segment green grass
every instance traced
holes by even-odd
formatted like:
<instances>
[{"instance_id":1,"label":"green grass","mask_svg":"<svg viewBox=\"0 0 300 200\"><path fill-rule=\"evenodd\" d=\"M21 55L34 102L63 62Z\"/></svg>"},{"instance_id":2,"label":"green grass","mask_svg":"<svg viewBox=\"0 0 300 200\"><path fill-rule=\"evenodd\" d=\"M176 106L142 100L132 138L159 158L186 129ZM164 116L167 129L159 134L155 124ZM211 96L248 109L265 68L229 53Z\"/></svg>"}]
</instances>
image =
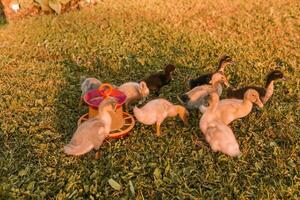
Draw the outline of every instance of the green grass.
<instances>
[{"instance_id":1,"label":"green grass","mask_svg":"<svg viewBox=\"0 0 300 200\"><path fill-rule=\"evenodd\" d=\"M300 178L299 173L300 132L299 101L300 22L299 17L300 4L297 0L251 1L247 3L241 0L232 1L226 0L213 2L192 0L166 1L118 1L106 0L93 7L59 16L51 15L25 19L0 27L0 163L0 199L7 199L191 199L299 199ZM184 127L179 119L168 119L162 126L163 136L156 138L154 128L137 123L130 136L123 139L107 141L100 149L102 156L99 160L91 160L91 154L78 158L66 156L62 151L63 145L69 141L76 127L76 120L88 110L78 107L80 93L79 80L82 75L95 76L103 81L118 84L131 80L137 81L154 71L160 70L167 63L174 63L178 70L171 84L163 89L161 96L177 104L176 95L186 90L185 79L202 73L215 70L218 59L221 54L230 54L238 64L226 71L234 87L252 84L262 85L266 74L272 69L281 69L285 74L289 81L276 83L274 95L262 110L253 112L242 120L235 121L231 126L239 142L243 156L239 158L231 158L219 153L213 153L204 139L199 129L197 115L191 114L189 127ZM113 189L108 182L111 178L123 186L120 191ZM193 142L198 138L202 143L199 147Z\"/></svg>"}]
</instances>

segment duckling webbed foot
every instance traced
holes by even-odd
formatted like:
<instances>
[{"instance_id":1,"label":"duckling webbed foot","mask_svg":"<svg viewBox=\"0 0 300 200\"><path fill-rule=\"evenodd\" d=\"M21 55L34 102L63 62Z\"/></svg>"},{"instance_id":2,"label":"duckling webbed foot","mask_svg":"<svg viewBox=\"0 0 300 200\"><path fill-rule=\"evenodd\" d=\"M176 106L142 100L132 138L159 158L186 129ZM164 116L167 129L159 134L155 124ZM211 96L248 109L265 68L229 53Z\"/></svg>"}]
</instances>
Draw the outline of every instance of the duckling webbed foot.
<instances>
[{"instance_id":1,"label":"duckling webbed foot","mask_svg":"<svg viewBox=\"0 0 300 200\"><path fill-rule=\"evenodd\" d=\"M98 150L97 152L96 150L94 159L97 160L101 157L101 154Z\"/></svg>"}]
</instances>

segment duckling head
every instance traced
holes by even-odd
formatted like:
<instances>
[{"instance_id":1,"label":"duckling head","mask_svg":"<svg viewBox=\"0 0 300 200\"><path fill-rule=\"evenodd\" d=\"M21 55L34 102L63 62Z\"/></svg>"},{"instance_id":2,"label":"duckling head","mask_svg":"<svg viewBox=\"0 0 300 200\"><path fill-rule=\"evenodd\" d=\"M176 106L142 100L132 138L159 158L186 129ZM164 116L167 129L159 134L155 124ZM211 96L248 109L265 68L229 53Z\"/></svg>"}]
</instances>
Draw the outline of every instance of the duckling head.
<instances>
[{"instance_id":1,"label":"duckling head","mask_svg":"<svg viewBox=\"0 0 300 200\"><path fill-rule=\"evenodd\" d=\"M166 74L169 74L175 70L175 66L171 64L170 64L166 65L166 66L164 70Z\"/></svg>"},{"instance_id":2,"label":"duckling head","mask_svg":"<svg viewBox=\"0 0 300 200\"><path fill-rule=\"evenodd\" d=\"M210 82L209 83L213 85L219 83L223 83L228 87L230 86L228 81L225 75L223 74L225 73L218 72L213 74Z\"/></svg>"},{"instance_id":3,"label":"duckling head","mask_svg":"<svg viewBox=\"0 0 300 200\"><path fill-rule=\"evenodd\" d=\"M83 98L84 94L93 89L98 89L99 87L102 83L98 79L94 78L87 78L83 76L82 77L81 75L80 80L82 95L81 95Z\"/></svg>"},{"instance_id":4,"label":"duckling head","mask_svg":"<svg viewBox=\"0 0 300 200\"><path fill-rule=\"evenodd\" d=\"M186 125L188 125L188 120L189 112L182 106L177 105L176 107L176 111L178 114L180 118L184 123Z\"/></svg>"},{"instance_id":5,"label":"duckling head","mask_svg":"<svg viewBox=\"0 0 300 200\"><path fill-rule=\"evenodd\" d=\"M224 69L227 65L234 64L234 62L231 57L227 55L224 55L220 58L219 63L218 71L223 72L224 72Z\"/></svg>"},{"instance_id":6,"label":"duckling head","mask_svg":"<svg viewBox=\"0 0 300 200\"><path fill-rule=\"evenodd\" d=\"M116 110L116 106L118 102L117 101L115 98L110 97L105 99L100 103L100 104L98 108L99 113L106 112L110 112L110 111L114 112Z\"/></svg>"},{"instance_id":7,"label":"duckling head","mask_svg":"<svg viewBox=\"0 0 300 200\"><path fill-rule=\"evenodd\" d=\"M262 108L263 107L263 103L261 102L259 94L256 90L252 89L248 89L250 90L247 90L244 96L245 99L247 99L253 103L256 103L254 104L258 105L259 108Z\"/></svg>"},{"instance_id":8,"label":"duckling head","mask_svg":"<svg viewBox=\"0 0 300 200\"><path fill-rule=\"evenodd\" d=\"M149 88L147 86L146 82L142 81L139 83L139 88L141 96L143 97L147 97L149 94Z\"/></svg>"},{"instance_id":9,"label":"duckling head","mask_svg":"<svg viewBox=\"0 0 300 200\"><path fill-rule=\"evenodd\" d=\"M266 86L267 86L271 83L269 82L279 79L286 80L286 78L285 78L283 73L282 72L278 70L275 70L271 72L267 75L267 79Z\"/></svg>"}]
</instances>

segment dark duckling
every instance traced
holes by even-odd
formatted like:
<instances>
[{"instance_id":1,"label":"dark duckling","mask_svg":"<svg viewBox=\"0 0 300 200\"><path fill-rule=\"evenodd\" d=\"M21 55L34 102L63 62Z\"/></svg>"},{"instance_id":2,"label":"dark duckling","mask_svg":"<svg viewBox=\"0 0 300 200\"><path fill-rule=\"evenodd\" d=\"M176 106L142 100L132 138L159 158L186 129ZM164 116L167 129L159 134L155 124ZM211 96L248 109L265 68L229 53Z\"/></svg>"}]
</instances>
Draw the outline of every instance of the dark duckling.
<instances>
[{"instance_id":1,"label":"dark duckling","mask_svg":"<svg viewBox=\"0 0 300 200\"><path fill-rule=\"evenodd\" d=\"M199 78L191 79L189 81L189 85L190 89L193 89L195 87L207 84L211 81L212 75L217 72L225 73L224 72L224 70L226 66L234 63L232 59L232 58L227 55L225 55L221 57L219 61L219 65L217 71L213 73L204 74L198 77Z\"/></svg>"},{"instance_id":2,"label":"dark duckling","mask_svg":"<svg viewBox=\"0 0 300 200\"><path fill-rule=\"evenodd\" d=\"M161 88L166 85L169 84L172 78L171 77L171 73L175 70L175 66L171 64L167 64L164 70L164 72L159 72L151 75L144 80L145 81L147 85L150 90L155 91L155 93L158 97Z\"/></svg>"},{"instance_id":3,"label":"dark duckling","mask_svg":"<svg viewBox=\"0 0 300 200\"><path fill-rule=\"evenodd\" d=\"M227 92L227 96L228 98L232 98L243 99L245 93L248 89L252 89L256 90L259 94L262 102L264 104L269 100L273 93L274 89L274 81L279 79L286 80L283 73L282 72L278 70L273 70L275 71L272 71L267 75L265 87L251 86L247 86L239 89L233 90L232 88L228 88Z\"/></svg>"}]
</instances>

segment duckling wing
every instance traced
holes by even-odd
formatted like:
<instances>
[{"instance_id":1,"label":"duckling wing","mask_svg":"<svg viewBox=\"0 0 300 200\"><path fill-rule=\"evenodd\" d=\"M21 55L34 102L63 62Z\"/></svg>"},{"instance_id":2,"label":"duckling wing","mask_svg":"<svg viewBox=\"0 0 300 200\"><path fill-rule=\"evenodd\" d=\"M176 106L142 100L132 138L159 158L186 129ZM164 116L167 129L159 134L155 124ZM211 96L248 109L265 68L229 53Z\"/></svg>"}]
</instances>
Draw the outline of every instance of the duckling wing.
<instances>
[{"instance_id":1,"label":"duckling wing","mask_svg":"<svg viewBox=\"0 0 300 200\"><path fill-rule=\"evenodd\" d=\"M155 123L156 121L156 111L152 109L148 109L148 108L144 106L145 107L139 108L135 107L133 111L135 116L138 121L142 123L147 125L151 125Z\"/></svg>"},{"instance_id":2,"label":"duckling wing","mask_svg":"<svg viewBox=\"0 0 300 200\"><path fill-rule=\"evenodd\" d=\"M236 99L224 99L220 101L217 108L218 110L222 110L222 112L228 111L227 112L231 111L229 112L233 113L231 112L237 112L240 108L241 103L242 105L242 100Z\"/></svg>"},{"instance_id":3,"label":"duckling wing","mask_svg":"<svg viewBox=\"0 0 300 200\"><path fill-rule=\"evenodd\" d=\"M228 98L232 98L243 99L244 97L244 95L248 89L253 89L257 91L259 93L260 97L264 97L266 93L266 89L261 87L253 86L246 86L248 87L244 87L234 90L230 88L227 90L227 94L226 94Z\"/></svg>"},{"instance_id":4,"label":"duckling wing","mask_svg":"<svg viewBox=\"0 0 300 200\"><path fill-rule=\"evenodd\" d=\"M164 77L165 76L161 73L156 73L158 74L153 74L149 76L149 77L144 80L146 83L148 88L152 90L154 90L158 89L164 85L163 81Z\"/></svg>"},{"instance_id":5,"label":"duckling wing","mask_svg":"<svg viewBox=\"0 0 300 200\"><path fill-rule=\"evenodd\" d=\"M192 89L198 86L209 84L210 80L211 80L212 74L210 73L208 74L204 74L200 76L195 79L190 80L189 85L190 83L190 89Z\"/></svg>"},{"instance_id":6,"label":"duckling wing","mask_svg":"<svg viewBox=\"0 0 300 200\"><path fill-rule=\"evenodd\" d=\"M67 144L64 148L64 152L69 155L74 155L76 156L84 154L88 152L97 144L98 138L98 131L100 127L103 127L103 123L97 119L93 118L83 123L78 127L73 136L69 144Z\"/></svg>"},{"instance_id":7,"label":"duckling wing","mask_svg":"<svg viewBox=\"0 0 300 200\"><path fill-rule=\"evenodd\" d=\"M211 86L207 85L204 85L196 87L195 88L186 93L186 94L189 98L189 100L193 102L194 101L198 101L203 98L207 96L209 93L211 89Z\"/></svg>"},{"instance_id":8,"label":"duckling wing","mask_svg":"<svg viewBox=\"0 0 300 200\"><path fill-rule=\"evenodd\" d=\"M168 111L173 105L169 102L163 99L156 99L149 102L141 108L135 108L134 111L135 116L139 122L144 123L142 124L150 125L154 124L158 120L160 121L167 117L168 113Z\"/></svg>"},{"instance_id":9,"label":"duckling wing","mask_svg":"<svg viewBox=\"0 0 300 200\"><path fill-rule=\"evenodd\" d=\"M222 122L220 121L216 121L213 126L210 126L207 128L206 137L207 142L209 143L213 151L219 151L233 157L241 154L238 143L230 127L226 125Z\"/></svg>"},{"instance_id":10,"label":"duckling wing","mask_svg":"<svg viewBox=\"0 0 300 200\"><path fill-rule=\"evenodd\" d=\"M77 145L69 144L65 146L64 147L64 152L69 155L79 156L84 154L92 150L94 146L93 144L89 143L81 143L83 144Z\"/></svg>"}]
</instances>

